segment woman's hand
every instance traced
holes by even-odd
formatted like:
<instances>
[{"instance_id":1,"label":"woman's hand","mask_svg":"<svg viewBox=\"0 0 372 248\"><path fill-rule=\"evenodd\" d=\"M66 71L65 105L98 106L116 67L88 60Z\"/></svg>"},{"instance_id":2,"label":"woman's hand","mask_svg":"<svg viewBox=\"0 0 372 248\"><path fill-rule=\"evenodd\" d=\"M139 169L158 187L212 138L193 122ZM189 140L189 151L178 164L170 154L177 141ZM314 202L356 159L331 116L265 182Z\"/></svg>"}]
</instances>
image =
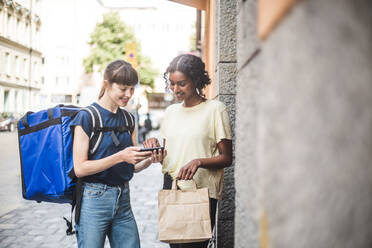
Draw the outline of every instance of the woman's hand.
<instances>
[{"instance_id":1,"label":"woman's hand","mask_svg":"<svg viewBox=\"0 0 372 248\"><path fill-rule=\"evenodd\" d=\"M122 160L131 164L136 164L141 161L152 156L152 152L150 151L144 152L140 152L141 147L130 146L132 147L128 147L119 152L118 152Z\"/></svg>"},{"instance_id":2,"label":"woman's hand","mask_svg":"<svg viewBox=\"0 0 372 248\"><path fill-rule=\"evenodd\" d=\"M146 139L143 143L144 148L147 148L160 147L160 145L159 141L155 138L148 138L150 139Z\"/></svg>"},{"instance_id":3,"label":"woman's hand","mask_svg":"<svg viewBox=\"0 0 372 248\"><path fill-rule=\"evenodd\" d=\"M159 150L153 151L151 158L151 162L154 163L162 162L165 157L166 157L167 153L167 152L164 148L163 152L162 149L157 149Z\"/></svg>"},{"instance_id":4,"label":"woman's hand","mask_svg":"<svg viewBox=\"0 0 372 248\"><path fill-rule=\"evenodd\" d=\"M177 177L178 180L191 180L200 166L202 165L201 161L197 159L191 161L180 169L180 170Z\"/></svg>"}]
</instances>

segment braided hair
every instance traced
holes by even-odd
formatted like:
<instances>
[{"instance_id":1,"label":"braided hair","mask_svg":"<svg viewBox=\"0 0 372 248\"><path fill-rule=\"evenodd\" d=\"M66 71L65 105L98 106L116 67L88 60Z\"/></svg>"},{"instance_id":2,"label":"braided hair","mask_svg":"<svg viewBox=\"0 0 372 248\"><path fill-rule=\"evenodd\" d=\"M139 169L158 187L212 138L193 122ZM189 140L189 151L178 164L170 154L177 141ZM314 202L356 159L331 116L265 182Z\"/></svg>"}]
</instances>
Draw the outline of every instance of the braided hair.
<instances>
[{"instance_id":1,"label":"braided hair","mask_svg":"<svg viewBox=\"0 0 372 248\"><path fill-rule=\"evenodd\" d=\"M166 89L168 92L170 88L169 79L169 74L176 71L182 72L186 76L190 79L195 86L197 90L199 95L204 96L202 91L207 85L211 83L211 80L208 73L205 69L205 65L201 58L197 56L189 54L183 54L174 58L169 65L165 72L163 76L165 80L166 84Z\"/></svg>"}]
</instances>

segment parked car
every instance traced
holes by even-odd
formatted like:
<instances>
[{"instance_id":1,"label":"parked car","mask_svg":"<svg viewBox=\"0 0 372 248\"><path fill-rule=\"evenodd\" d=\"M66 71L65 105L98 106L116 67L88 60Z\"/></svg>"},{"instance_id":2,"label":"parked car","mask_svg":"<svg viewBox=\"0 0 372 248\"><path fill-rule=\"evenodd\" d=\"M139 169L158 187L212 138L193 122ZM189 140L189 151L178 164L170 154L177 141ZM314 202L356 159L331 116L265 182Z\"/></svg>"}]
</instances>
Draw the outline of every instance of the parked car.
<instances>
[{"instance_id":1,"label":"parked car","mask_svg":"<svg viewBox=\"0 0 372 248\"><path fill-rule=\"evenodd\" d=\"M6 117L1 117L0 115L0 131L8 131L12 132L16 130L17 124L17 119L12 115L10 115Z\"/></svg>"}]
</instances>

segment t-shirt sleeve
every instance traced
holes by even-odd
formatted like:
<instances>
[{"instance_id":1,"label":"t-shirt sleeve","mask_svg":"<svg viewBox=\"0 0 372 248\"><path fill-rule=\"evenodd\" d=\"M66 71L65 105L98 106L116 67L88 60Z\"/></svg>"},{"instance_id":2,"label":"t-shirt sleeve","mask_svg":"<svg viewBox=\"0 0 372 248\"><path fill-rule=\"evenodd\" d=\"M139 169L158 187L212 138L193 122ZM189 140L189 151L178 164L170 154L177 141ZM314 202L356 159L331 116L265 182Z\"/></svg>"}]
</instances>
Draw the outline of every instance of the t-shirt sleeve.
<instances>
[{"instance_id":1,"label":"t-shirt sleeve","mask_svg":"<svg viewBox=\"0 0 372 248\"><path fill-rule=\"evenodd\" d=\"M92 119L90 115L87 111L80 111L74 118L71 123L70 126L71 130L72 128L72 131L75 126L81 126L84 131L87 135L89 138L92 132Z\"/></svg>"},{"instance_id":2,"label":"t-shirt sleeve","mask_svg":"<svg viewBox=\"0 0 372 248\"><path fill-rule=\"evenodd\" d=\"M232 133L229 115L226 107L224 104L220 103L217 108L215 112L215 116L214 121L215 119L215 126L214 124L215 130L215 137L217 145L222 139L225 139L232 140Z\"/></svg>"}]
</instances>

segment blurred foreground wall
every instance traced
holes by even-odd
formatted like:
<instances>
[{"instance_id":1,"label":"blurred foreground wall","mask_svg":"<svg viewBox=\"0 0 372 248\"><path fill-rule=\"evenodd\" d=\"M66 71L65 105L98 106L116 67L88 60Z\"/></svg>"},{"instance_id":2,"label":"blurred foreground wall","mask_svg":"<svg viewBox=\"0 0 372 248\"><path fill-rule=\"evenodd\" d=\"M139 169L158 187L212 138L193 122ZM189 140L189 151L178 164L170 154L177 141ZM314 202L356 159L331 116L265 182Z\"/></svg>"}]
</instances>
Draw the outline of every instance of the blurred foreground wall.
<instances>
[{"instance_id":1,"label":"blurred foreground wall","mask_svg":"<svg viewBox=\"0 0 372 248\"><path fill-rule=\"evenodd\" d=\"M236 140L235 186L236 190L235 235L235 247L244 248L265 247L282 248L372 248L372 0L299 0L263 42L256 36L257 0L238 0L237 41Z\"/></svg>"}]
</instances>

